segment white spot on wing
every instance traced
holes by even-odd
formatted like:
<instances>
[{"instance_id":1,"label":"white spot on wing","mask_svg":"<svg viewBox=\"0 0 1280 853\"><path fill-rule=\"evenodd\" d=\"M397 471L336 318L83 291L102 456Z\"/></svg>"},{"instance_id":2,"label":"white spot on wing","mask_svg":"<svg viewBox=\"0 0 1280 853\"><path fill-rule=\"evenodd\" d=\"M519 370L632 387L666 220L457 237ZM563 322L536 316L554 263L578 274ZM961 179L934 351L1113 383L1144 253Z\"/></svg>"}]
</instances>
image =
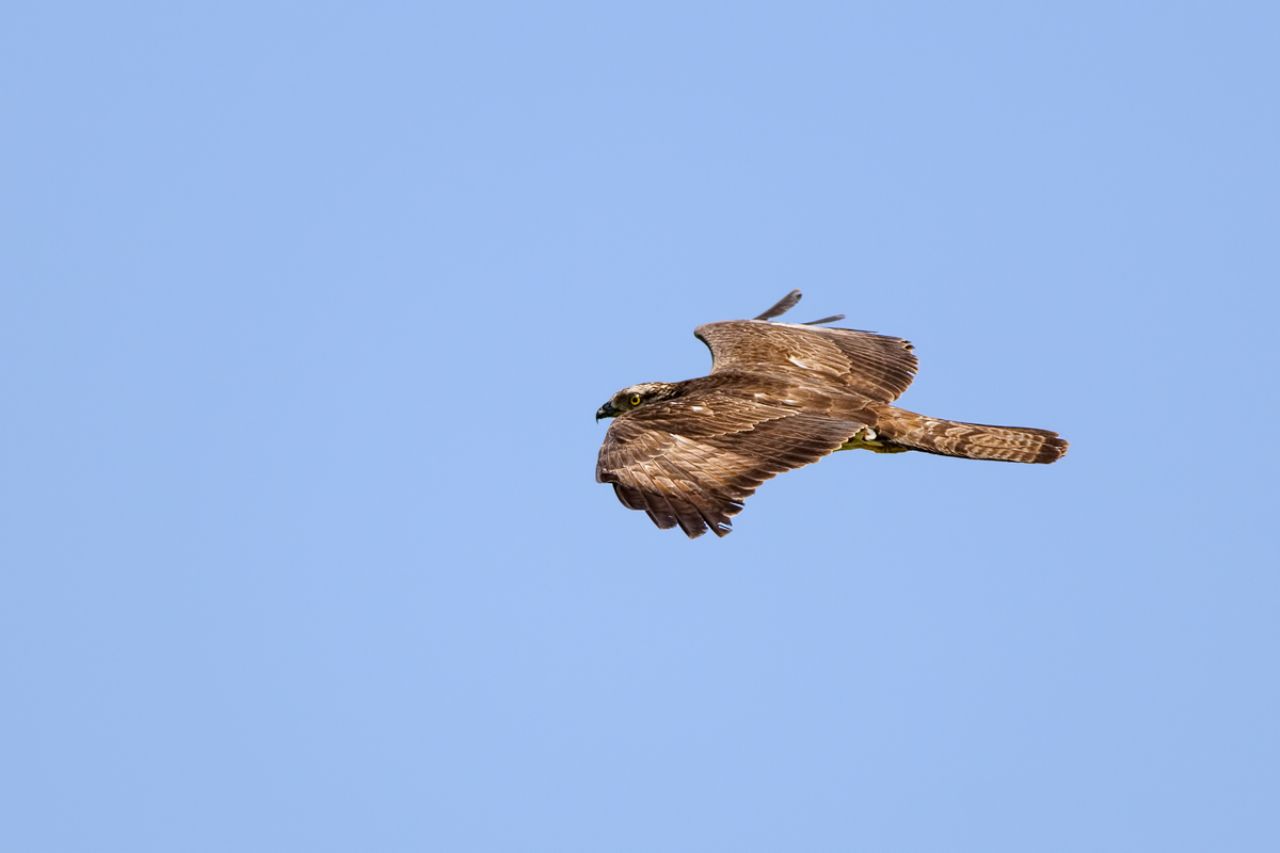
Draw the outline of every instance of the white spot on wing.
<instances>
[{"instance_id":1,"label":"white spot on wing","mask_svg":"<svg viewBox=\"0 0 1280 853\"><path fill-rule=\"evenodd\" d=\"M805 369L814 369L812 365L793 355L788 355L788 361L800 368Z\"/></svg>"}]
</instances>

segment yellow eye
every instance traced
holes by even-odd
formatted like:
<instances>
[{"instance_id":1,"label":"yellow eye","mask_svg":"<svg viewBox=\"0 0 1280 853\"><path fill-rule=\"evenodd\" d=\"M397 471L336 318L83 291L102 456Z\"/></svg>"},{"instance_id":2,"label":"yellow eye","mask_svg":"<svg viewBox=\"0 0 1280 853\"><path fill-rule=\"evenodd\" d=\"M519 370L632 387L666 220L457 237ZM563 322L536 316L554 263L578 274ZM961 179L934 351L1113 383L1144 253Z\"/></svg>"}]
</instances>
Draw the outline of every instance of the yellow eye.
<instances>
[{"instance_id":1,"label":"yellow eye","mask_svg":"<svg viewBox=\"0 0 1280 853\"><path fill-rule=\"evenodd\" d=\"M632 407L640 405L641 401L641 396L638 394L633 394L630 398L629 402Z\"/></svg>"}]
</instances>

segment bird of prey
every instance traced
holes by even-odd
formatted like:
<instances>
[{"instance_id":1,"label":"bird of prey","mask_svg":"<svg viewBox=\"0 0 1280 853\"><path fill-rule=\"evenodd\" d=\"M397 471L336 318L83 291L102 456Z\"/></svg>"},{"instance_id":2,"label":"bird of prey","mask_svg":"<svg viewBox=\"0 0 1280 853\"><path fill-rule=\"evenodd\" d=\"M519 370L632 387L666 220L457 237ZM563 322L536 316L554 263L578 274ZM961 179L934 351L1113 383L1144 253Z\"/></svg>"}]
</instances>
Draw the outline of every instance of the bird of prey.
<instances>
[{"instance_id":1,"label":"bird of prey","mask_svg":"<svg viewBox=\"0 0 1280 853\"><path fill-rule=\"evenodd\" d=\"M709 347L714 362L709 375L680 382L649 382L622 388L597 410L596 419L613 418L597 457L596 481L611 484L623 506L644 511L660 529L678 526L692 539L709 530L722 537L731 531L730 518L742 510L744 501L767 479L840 450L866 449L885 454L913 450L961 458L1051 464L1066 454L1068 443L1053 432L1039 429L966 423L925 416L890 405L910 385L918 365L910 343L899 338L823 325L843 319L842 314L802 324L771 322L799 302L801 292L794 290L755 319L718 322L698 326L694 334Z\"/></svg>"}]
</instances>

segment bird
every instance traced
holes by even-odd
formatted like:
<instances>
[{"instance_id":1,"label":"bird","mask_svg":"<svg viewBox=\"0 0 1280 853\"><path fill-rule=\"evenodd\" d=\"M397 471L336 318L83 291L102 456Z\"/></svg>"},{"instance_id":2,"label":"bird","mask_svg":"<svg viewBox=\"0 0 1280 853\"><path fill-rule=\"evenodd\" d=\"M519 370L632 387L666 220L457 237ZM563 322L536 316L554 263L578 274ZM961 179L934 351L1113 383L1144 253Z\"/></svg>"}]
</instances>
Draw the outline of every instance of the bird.
<instances>
[{"instance_id":1,"label":"bird","mask_svg":"<svg viewBox=\"0 0 1280 853\"><path fill-rule=\"evenodd\" d=\"M596 420L612 418L597 457L596 482L610 484L624 507L645 512L659 529L678 527L692 539L710 530L720 538L732 531L731 519L764 481L786 471L808 465L836 451L862 449L884 454L914 451L970 459L1052 464L1064 456L1069 443L1050 430L959 422L924 415L891 405L911 384L918 366L910 341L867 331L834 327L844 314L804 323L785 323L774 320L797 304L803 294L794 289L773 306L752 319L715 322L698 326L693 333L709 348L713 361L709 375L678 382L645 382L622 388L596 411Z\"/></svg>"}]
</instances>

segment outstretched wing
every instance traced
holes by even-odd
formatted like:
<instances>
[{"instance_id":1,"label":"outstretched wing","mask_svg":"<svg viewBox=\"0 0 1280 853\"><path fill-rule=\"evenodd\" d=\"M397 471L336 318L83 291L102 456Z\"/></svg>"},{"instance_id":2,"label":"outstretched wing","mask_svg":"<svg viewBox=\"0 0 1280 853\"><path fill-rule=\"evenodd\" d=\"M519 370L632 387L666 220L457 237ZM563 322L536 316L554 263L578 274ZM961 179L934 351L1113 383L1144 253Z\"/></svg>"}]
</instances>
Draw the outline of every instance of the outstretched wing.
<instances>
[{"instance_id":1,"label":"outstretched wing","mask_svg":"<svg viewBox=\"0 0 1280 853\"><path fill-rule=\"evenodd\" d=\"M730 517L741 511L744 501L766 480L782 472L809 464L832 452L864 426L860 423L806 412L792 406L712 392L648 404L613 420L599 453L596 480L612 484L620 501L628 508L645 511L659 528L678 526L692 539L710 529L720 537L731 531Z\"/></svg>"},{"instance_id":2,"label":"outstretched wing","mask_svg":"<svg viewBox=\"0 0 1280 853\"><path fill-rule=\"evenodd\" d=\"M694 334L710 348L713 358L712 373L735 371L804 377L808 381L834 385L880 402L891 402L903 393L913 380L917 367L917 360L908 341L864 331L752 320L709 323L698 327Z\"/></svg>"}]
</instances>

